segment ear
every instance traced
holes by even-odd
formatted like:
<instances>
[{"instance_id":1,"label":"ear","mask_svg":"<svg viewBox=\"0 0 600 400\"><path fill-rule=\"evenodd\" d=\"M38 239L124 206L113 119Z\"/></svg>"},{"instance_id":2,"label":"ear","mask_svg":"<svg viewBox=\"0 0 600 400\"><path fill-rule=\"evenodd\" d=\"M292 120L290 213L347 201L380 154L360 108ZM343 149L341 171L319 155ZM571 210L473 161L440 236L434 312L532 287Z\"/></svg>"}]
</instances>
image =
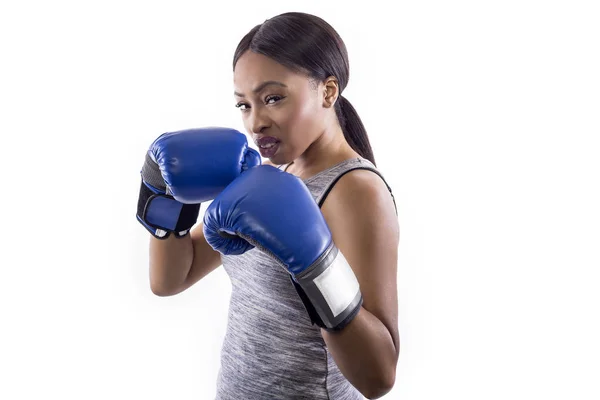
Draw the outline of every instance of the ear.
<instances>
[{"instance_id":1,"label":"ear","mask_svg":"<svg viewBox=\"0 0 600 400\"><path fill-rule=\"evenodd\" d=\"M327 78L322 82L323 98L323 107L330 108L334 106L338 98L339 94L339 85L338 80L333 76Z\"/></svg>"}]
</instances>

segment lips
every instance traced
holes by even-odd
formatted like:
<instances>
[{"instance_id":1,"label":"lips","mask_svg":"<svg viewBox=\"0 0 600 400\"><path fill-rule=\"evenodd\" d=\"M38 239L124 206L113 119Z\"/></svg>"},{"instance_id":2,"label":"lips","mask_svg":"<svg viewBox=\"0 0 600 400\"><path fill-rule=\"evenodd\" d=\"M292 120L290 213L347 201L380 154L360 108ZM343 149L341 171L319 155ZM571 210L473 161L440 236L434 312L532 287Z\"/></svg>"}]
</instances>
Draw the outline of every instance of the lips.
<instances>
[{"instance_id":1,"label":"lips","mask_svg":"<svg viewBox=\"0 0 600 400\"><path fill-rule=\"evenodd\" d=\"M256 143L262 156L266 158L272 158L277 151L279 147L280 141L274 137L267 136L256 139Z\"/></svg>"},{"instance_id":2,"label":"lips","mask_svg":"<svg viewBox=\"0 0 600 400\"><path fill-rule=\"evenodd\" d=\"M274 137L266 136L264 137L263 137L256 139L256 142L259 147L266 147L269 145L279 142L280 141L276 138Z\"/></svg>"}]
</instances>

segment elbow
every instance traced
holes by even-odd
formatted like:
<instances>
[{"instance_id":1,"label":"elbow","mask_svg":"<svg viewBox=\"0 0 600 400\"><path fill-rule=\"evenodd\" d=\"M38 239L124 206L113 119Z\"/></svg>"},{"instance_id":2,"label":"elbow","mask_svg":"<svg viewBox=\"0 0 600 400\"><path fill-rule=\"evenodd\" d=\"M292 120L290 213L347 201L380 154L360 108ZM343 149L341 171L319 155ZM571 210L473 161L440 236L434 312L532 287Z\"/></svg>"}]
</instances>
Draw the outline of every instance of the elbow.
<instances>
[{"instance_id":1,"label":"elbow","mask_svg":"<svg viewBox=\"0 0 600 400\"><path fill-rule=\"evenodd\" d=\"M368 399L378 399L382 397L390 392L394 386L396 377L395 370L393 370L386 374L382 374L379 379L372 381L370 385L360 392Z\"/></svg>"},{"instance_id":2,"label":"elbow","mask_svg":"<svg viewBox=\"0 0 600 400\"><path fill-rule=\"evenodd\" d=\"M159 286L151 285L150 287L153 294L159 297L166 297L171 295L171 293L167 290L165 290L165 288Z\"/></svg>"},{"instance_id":3,"label":"elbow","mask_svg":"<svg viewBox=\"0 0 600 400\"><path fill-rule=\"evenodd\" d=\"M175 295L181 292L185 285L185 281L181 282L175 280L169 277L151 273L149 281L151 291L155 295L159 297L167 297Z\"/></svg>"},{"instance_id":4,"label":"elbow","mask_svg":"<svg viewBox=\"0 0 600 400\"><path fill-rule=\"evenodd\" d=\"M179 291L167 285L154 282L150 282L150 288L153 294L159 297L165 297L172 296L178 293Z\"/></svg>"}]
</instances>

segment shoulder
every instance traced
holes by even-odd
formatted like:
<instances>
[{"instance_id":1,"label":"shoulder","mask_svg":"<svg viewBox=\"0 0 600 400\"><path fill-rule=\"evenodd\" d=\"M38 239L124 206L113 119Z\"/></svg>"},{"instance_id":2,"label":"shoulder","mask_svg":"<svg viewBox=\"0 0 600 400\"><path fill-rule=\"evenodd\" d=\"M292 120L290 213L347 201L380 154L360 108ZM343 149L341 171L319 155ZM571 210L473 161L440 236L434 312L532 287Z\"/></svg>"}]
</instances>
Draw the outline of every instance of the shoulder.
<instances>
[{"instance_id":1,"label":"shoulder","mask_svg":"<svg viewBox=\"0 0 600 400\"><path fill-rule=\"evenodd\" d=\"M396 214L396 210L393 198L386 184L378 174L371 170L357 169L345 173L334 185L323 204L322 209L325 216L334 219L342 218L347 219L351 215L353 220L368 218L384 218L397 221Z\"/></svg>"}]
</instances>

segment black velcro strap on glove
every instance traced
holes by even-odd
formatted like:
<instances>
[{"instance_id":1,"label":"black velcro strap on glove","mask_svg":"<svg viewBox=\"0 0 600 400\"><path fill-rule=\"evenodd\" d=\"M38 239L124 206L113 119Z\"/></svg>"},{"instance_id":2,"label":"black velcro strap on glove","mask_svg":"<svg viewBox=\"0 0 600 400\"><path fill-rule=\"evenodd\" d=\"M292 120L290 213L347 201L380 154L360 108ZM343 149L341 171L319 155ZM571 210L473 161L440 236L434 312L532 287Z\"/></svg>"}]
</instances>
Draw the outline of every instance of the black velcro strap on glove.
<instances>
[{"instance_id":1,"label":"black velcro strap on glove","mask_svg":"<svg viewBox=\"0 0 600 400\"><path fill-rule=\"evenodd\" d=\"M201 204L184 204L176 200L173 196L155 192L146 183L142 181L140 189L137 212L137 219L154 237L161 239L166 239L172 231L178 237L184 237L197 221Z\"/></svg>"},{"instance_id":2,"label":"black velcro strap on glove","mask_svg":"<svg viewBox=\"0 0 600 400\"><path fill-rule=\"evenodd\" d=\"M151 157L147 152L141 172L142 179L137 208L137 219L152 235L159 239L166 239L172 231L177 237L181 237L185 236L197 221L201 204L183 204L167 193L167 188L158 165Z\"/></svg>"}]
</instances>

